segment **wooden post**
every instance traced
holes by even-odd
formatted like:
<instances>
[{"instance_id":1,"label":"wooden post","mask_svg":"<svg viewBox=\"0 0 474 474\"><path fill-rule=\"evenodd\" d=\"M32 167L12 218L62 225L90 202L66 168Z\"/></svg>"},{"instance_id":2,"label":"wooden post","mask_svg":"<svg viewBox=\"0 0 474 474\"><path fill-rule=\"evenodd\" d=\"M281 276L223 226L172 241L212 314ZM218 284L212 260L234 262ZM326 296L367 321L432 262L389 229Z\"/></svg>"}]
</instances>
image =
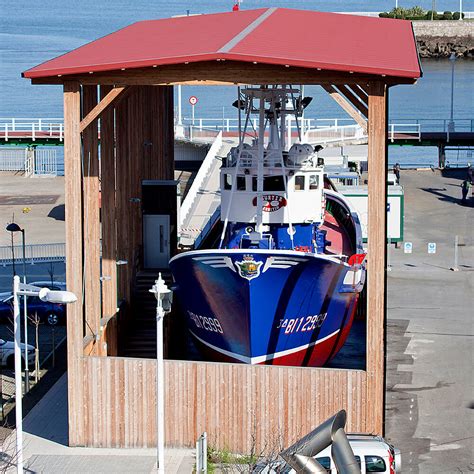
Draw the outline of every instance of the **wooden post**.
<instances>
[{"instance_id":1,"label":"wooden post","mask_svg":"<svg viewBox=\"0 0 474 474\"><path fill-rule=\"evenodd\" d=\"M374 82L369 85L368 107L369 111L368 124L368 252L367 275L367 422L366 432L383 434L384 405L385 374L384 353L384 330L386 314L386 249L387 157L387 128L388 96L386 84L380 82Z\"/></svg>"},{"instance_id":2,"label":"wooden post","mask_svg":"<svg viewBox=\"0 0 474 474\"><path fill-rule=\"evenodd\" d=\"M96 120L83 131L83 158L84 180L83 218L84 232L84 267L87 277L84 282L85 290L85 334L96 337L100 331L101 308L100 299L100 232L99 209L99 171L98 148L98 126ZM83 116L87 115L97 104L97 86L83 86Z\"/></svg>"},{"instance_id":3,"label":"wooden post","mask_svg":"<svg viewBox=\"0 0 474 474\"><path fill-rule=\"evenodd\" d=\"M115 182L114 123L114 110L110 106L102 115L100 119L101 129L100 135L101 143L101 208L102 230L102 308L103 318L108 318L116 313L117 303L117 278L116 253L117 249L116 220ZM104 98L112 88L111 86L100 86L100 98Z\"/></svg>"},{"instance_id":4,"label":"wooden post","mask_svg":"<svg viewBox=\"0 0 474 474\"><path fill-rule=\"evenodd\" d=\"M83 342L83 315L82 286L83 282L82 273L83 266L82 255L82 200L81 155L81 139L79 130L80 116L80 87L78 82L64 82L64 121L65 125L64 140L65 186L66 254L66 277L68 290L76 294L78 301L68 307L67 327L68 367L68 400L69 446L78 446L83 443L84 429L83 377L82 364Z\"/></svg>"}]
</instances>

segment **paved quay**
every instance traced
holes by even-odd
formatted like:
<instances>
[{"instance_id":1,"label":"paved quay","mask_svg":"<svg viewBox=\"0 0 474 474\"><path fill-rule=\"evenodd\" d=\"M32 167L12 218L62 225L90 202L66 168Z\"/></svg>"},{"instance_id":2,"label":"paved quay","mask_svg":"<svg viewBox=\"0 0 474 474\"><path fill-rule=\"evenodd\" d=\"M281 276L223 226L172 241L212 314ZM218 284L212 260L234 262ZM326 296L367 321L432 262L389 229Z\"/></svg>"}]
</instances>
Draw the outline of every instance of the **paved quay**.
<instances>
[{"instance_id":1,"label":"paved quay","mask_svg":"<svg viewBox=\"0 0 474 474\"><path fill-rule=\"evenodd\" d=\"M403 248L390 248L391 269L387 279L387 376L385 436L402 450L403 473L466 473L474 471L473 421L474 395L473 346L474 329L472 311L474 300L474 198L465 207L461 203L461 183L467 171L403 171L400 179L405 191L405 241L413 243L413 253L405 254ZM25 458L31 472L150 472L154 469L154 450L67 448L65 378L25 418ZM167 450L167 472L191 472L194 461L193 450ZM449 270L454 266L454 235L460 236L458 271ZM39 228L49 226L46 208L37 224ZM427 247L429 242L436 243L436 254L428 254ZM23 183L38 182L43 186L44 179L27 180L19 176ZM8 194L0 178L0 196ZM0 204L2 220L7 207ZM13 185L9 194L15 195ZM47 187L43 192L52 193Z\"/></svg>"},{"instance_id":2,"label":"paved quay","mask_svg":"<svg viewBox=\"0 0 474 474\"><path fill-rule=\"evenodd\" d=\"M465 170L425 172L402 171L401 182L405 189L405 241L413 242L413 254L405 254L403 248L390 250L392 269L388 274L387 388L386 395L386 435L402 452L403 472L432 474L465 473L474 471L473 417L474 399L473 340L474 336L473 315L474 291L474 198L470 199L470 206L461 205L461 182L467 174ZM459 235L459 271L450 271L454 264L454 236ZM436 254L428 254L427 246L429 242L436 243Z\"/></svg>"},{"instance_id":3,"label":"paved quay","mask_svg":"<svg viewBox=\"0 0 474 474\"><path fill-rule=\"evenodd\" d=\"M56 474L71 473L92 473L96 474L109 473L149 473L156 472L156 449L121 449L68 447L67 420L67 375L65 374L52 388L47 394L31 411L25 418L23 423L24 437L24 464L25 472L34 473ZM195 460L195 452L191 449L178 449L166 448L165 453L165 472L171 474L179 474L192 473ZM0 460L0 472L16 473L15 458L15 431L4 443ZM13 465L5 469L2 463L8 465L8 459Z\"/></svg>"},{"instance_id":4,"label":"paved quay","mask_svg":"<svg viewBox=\"0 0 474 474\"><path fill-rule=\"evenodd\" d=\"M0 246L11 245L10 234L4 230L7 224L12 222L13 214L16 223L25 230L25 236L26 244L60 243L65 241L64 208L64 177L41 177L25 178L22 174L7 172L0 172ZM15 245L21 245L21 236L17 235L15 239Z\"/></svg>"}]
</instances>

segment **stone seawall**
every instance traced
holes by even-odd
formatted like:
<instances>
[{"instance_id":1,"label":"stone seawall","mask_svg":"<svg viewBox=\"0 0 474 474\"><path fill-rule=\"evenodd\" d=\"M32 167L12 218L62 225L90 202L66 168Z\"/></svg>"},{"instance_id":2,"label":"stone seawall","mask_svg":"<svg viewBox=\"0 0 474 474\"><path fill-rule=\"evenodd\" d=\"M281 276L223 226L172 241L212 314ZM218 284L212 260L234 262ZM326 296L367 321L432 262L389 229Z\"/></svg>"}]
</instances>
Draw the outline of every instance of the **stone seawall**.
<instances>
[{"instance_id":1,"label":"stone seawall","mask_svg":"<svg viewBox=\"0 0 474 474\"><path fill-rule=\"evenodd\" d=\"M414 21L412 22L421 58L436 58L449 57L453 52L459 57L474 58L474 21Z\"/></svg>"}]
</instances>

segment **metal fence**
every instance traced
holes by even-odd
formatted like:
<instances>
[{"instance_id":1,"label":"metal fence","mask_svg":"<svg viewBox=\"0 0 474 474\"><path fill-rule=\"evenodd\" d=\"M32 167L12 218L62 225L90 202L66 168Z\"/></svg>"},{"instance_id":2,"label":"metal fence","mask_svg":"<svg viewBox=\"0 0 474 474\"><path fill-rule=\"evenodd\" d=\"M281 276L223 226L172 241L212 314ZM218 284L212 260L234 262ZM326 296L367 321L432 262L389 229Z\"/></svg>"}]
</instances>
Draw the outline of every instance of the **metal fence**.
<instances>
[{"instance_id":1,"label":"metal fence","mask_svg":"<svg viewBox=\"0 0 474 474\"><path fill-rule=\"evenodd\" d=\"M63 261L65 260L65 243L52 243L48 244L33 244L25 246L25 258L27 263L31 264L48 262ZM22 262L23 256L22 245L16 245L14 246L0 246L0 266L12 265L14 258L16 262Z\"/></svg>"},{"instance_id":2,"label":"metal fence","mask_svg":"<svg viewBox=\"0 0 474 474\"><path fill-rule=\"evenodd\" d=\"M10 148L0 148L0 171L25 171L25 163L27 154L26 149Z\"/></svg>"},{"instance_id":3,"label":"metal fence","mask_svg":"<svg viewBox=\"0 0 474 474\"><path fill-rule=\"evenodd\" d=\"M35 176L57 176L58 172L58 165L57 150L45 148L40 149L28 148L16 148L0 148L0 171L5 171L24 172L26 177Z\"/></svg>"}]
</instances>

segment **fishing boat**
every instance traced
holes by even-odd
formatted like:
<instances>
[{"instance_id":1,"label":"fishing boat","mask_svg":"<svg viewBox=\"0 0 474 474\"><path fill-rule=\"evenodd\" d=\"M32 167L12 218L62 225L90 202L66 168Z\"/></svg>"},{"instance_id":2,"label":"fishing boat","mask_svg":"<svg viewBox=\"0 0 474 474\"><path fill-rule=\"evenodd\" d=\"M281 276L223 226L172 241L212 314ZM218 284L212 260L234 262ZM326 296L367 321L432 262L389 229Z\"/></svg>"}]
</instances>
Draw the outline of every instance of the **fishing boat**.
<instances>
[{"instance_id":1,"label":"fishing boat","mask_svg":"<svg viewBox=\"0 0 474 474\"><path fill-rule=\"evenodd\" d=\"M214 248L183 251L170 260L170 266L175 282L175 291L186 316L189 332L205 360L258 364L302 366L323 366L337 354L348 337L360 293L365 283L364 253L358 215L344 197L329 186L324 174L324 164L311 144L303 144L299 125L297 143L287 144L287 115L296 116L296 124L311 99L302 96L300 88L285 85L250 87L240 90L235 105L239 111L239 142L223 161L220 174L221 192L221 234ZM258 128L251 134L248 129L256 123L250 118L258 114Z\"/></svg>"}]
</instances>

